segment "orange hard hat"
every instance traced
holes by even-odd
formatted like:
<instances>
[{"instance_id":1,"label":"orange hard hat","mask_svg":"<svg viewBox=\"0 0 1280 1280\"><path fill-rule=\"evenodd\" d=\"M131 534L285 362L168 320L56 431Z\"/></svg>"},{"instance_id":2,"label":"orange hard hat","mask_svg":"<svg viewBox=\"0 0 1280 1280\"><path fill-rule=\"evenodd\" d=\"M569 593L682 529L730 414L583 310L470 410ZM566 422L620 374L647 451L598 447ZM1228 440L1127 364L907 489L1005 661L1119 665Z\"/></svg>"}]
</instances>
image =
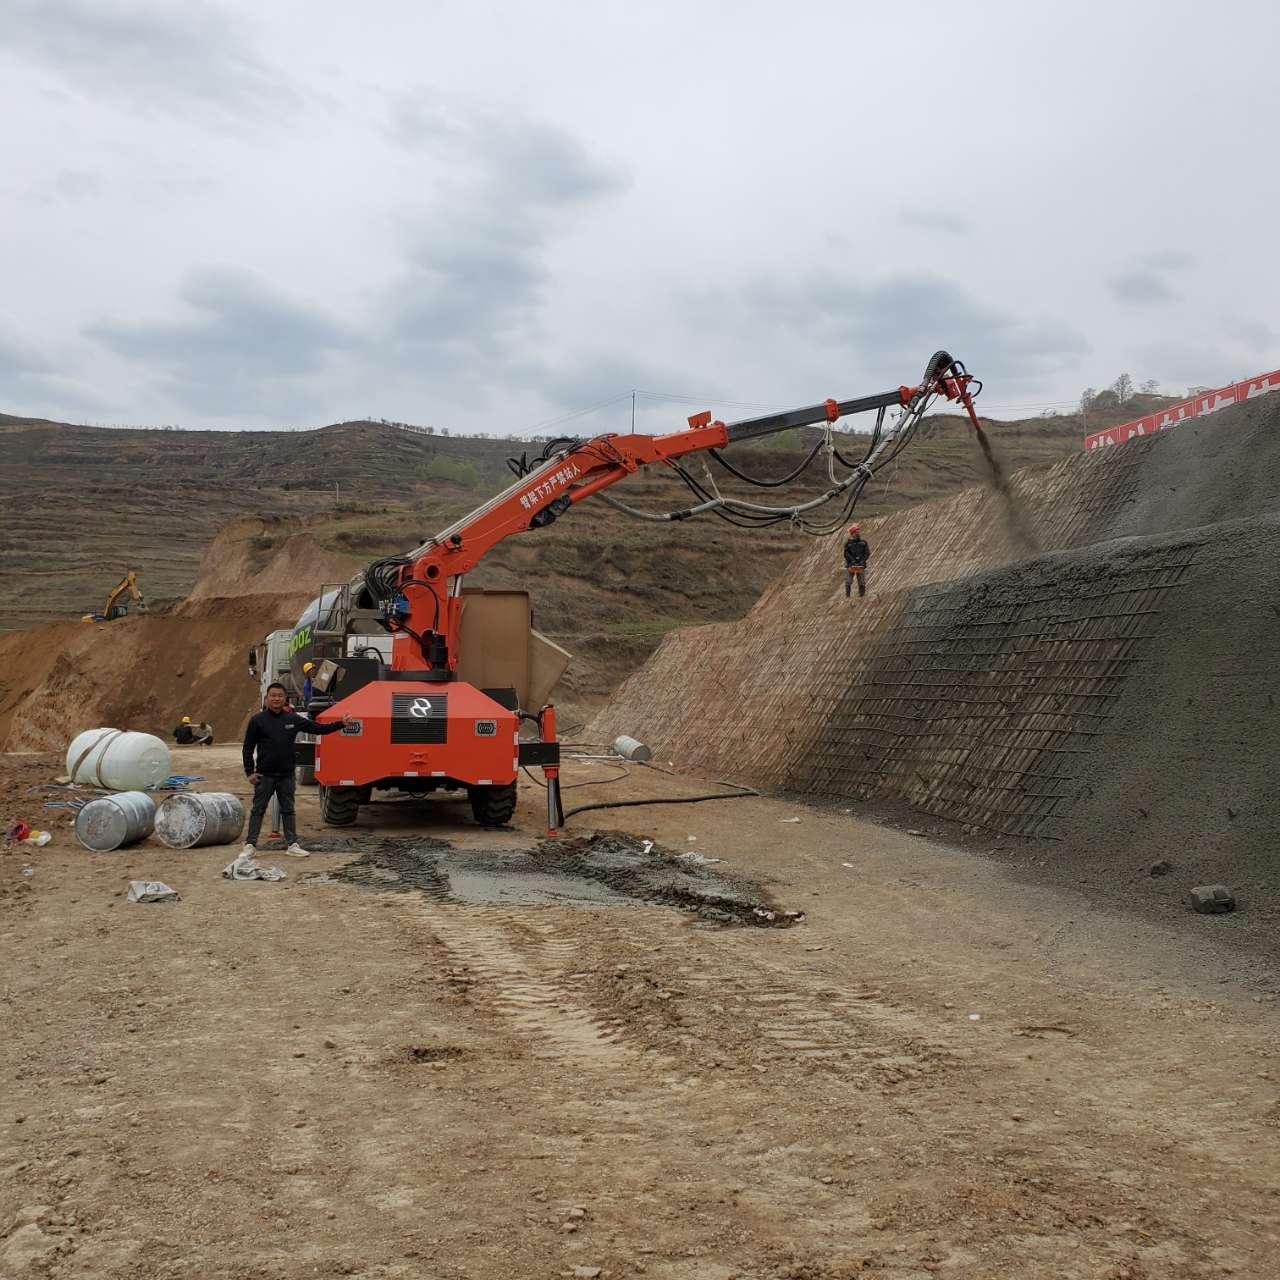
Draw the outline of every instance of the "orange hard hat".
<instances>
[{"instance_id":1,"label":"orange hard hat","mask_svg":"<svg viewBox=\"0 0 1280 1280\"><path fill-rule=\"evenodd\" d=\"M855 535L859 533L860 529L860 525L858 523L854 523L849 526L848 531L849 535Z\"/></svg>"}]
</instances>

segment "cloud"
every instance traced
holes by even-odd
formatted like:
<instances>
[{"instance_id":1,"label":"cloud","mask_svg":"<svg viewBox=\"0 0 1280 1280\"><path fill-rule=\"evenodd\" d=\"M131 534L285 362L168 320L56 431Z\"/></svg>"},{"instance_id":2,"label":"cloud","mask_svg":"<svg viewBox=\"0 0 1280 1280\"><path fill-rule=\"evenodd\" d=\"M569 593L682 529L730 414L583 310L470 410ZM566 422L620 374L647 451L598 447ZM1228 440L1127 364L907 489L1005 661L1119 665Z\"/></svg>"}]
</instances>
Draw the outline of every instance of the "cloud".
<instances>
[{"instance_id":1,"label":"cloud","mask_svg":"<svg viewBox=\"0 0 1280 1280\"><path fill-rule=\"evenodd\" d=\"M462 166L462 177L492 197L544 210L584 202L620 190L625 183L620 171L593 158L578 140L564 130L516 115L480 106L421 87L389 98L389 135L399 146Z\"/></svg>"},{"instance_id":2,"label":"cloud","mask_svg":"<svg viewBox=\"0 0 1280 1280\"><path fill-rule=\"evenodd\" d=\"M529 338L536 327L547 275L539 259L537 244L517 226L503 223L500 219L484 219L471 226L446 232L438 225L418 237L407 252L397 277L378 309L384 328L384 348L388 354L409 352L420 370L464 369L500 363L523 336Z\"/></svg>"},{"instance_id":3,"label":"cloud","mask_svg":"<svg viewBox=\"0 0 1280 1280\"><path fill-rule=\"evenodd\" d=\"M0 0L0 28L4 33L3 49L23 63L40 65L95 102L108 98L149 115L186 115L223 123L258 123L296 114L303 97L282 71L262 61L243 38L243 24L205 0L185 0L181 5L142 0Z\"/></svg>"},{"instance_id":4,"label":"cloud","mask_svg":"<svg viewBox=\"0 0 1280 1280\"><path fill-rule=\"evenodd\" d=\"M1144 305L1175 301L1181 296L1170 287L1164 276L1154 271L1136 270L1113 276L1108 282L1113 297L1121 303Z\"/></svg>"},{"instance_id":5,"label":"cloud","mask_svg":"<svg viewBox=\"0 0 1280 1280\"><path fill-rule=\"evenodd\" d=\"M1195 265L1196 259L1191 254L1178 250L1162 250L1140 256L1133 267L1110 278L1107 283L1115 300L1124 304L1149 305L1180 300L1181 294L1174 289L1167 277L1170 273L1187 270Z\"/></svg>"},{"instance_id":6,"label":"cloud","mask_svg":"<svg viewBox=\"0 0 1280 1280\"><path fill-rule=\"evenodd\" d=\"M360 340L352 331L323 312L286 296L253 272L224 267L203 267L189 271L178 296L196 315L196 319L149 324L104 321L85 329L86 336L117 353L159 371L159 387L178 405L201 412L257 415L269 407L292 412L317 400L305 377L322 371L332 353L360 346Z\"/></svg>"},{"instance_id":7,"label":"cloud","mask_svg":"<svg viewBox=\"0 0 1280 1280\"><path fill-rule=\"evenodd\" d=\"M1140 265L1153 270L1162 271L1184 270L1194 266L1196 261L1193 255L1182 251L1174 250L1166 250L1145 255L1138 260Z\"/></svg>"},{"instance_id":8,"label":"cloud","mask_svg":"<svg viewBox=\"0 0 1280 1280\"><path fill-rule=\"evenodd\" d=\"M1000 380L1005 386L1034 385L1062 370L1074 368L1090 344L1070 326L1054 320L1022 316L983 305L953 281L938 277L899 274L864 285L816 277L799 282L760 281L746 291L742 328L778 349L798 343L804 354L791 350L792 364L801 359L825 367L859 365L867 372L887 368L920 371L931 353L943 346L981 377ZM727 298L713 303L722 315L731 313Z\"/></svg>"},{"instance_id":9,"label":"cloud","mask_svg":"<svg viewBox=\"0 0 1280 1280\"><path fill-rule=\"evenodd\" d=\"M388 98L387 134L438 177L435 207L423 210L407 229L403 260L379 310L386 323L382 347L389 356L411 357L419 370L461 373L519 369L528 377L540 364L522 358L522 352L537 349L542 333L542 316L550 281L545 259L573 212L624 189L622 171L593 157L575 137L559 128L422 88Z\"/></svg>"},{"instance_id":10,"label":"cloud","mask_svg":"<svg viewBox=\"0 0 1280 1280\"><path fill-rule=\"evenodd\" d=\"M54 367L50 361L17 335L12 326L0 319L0 395L7 386L12 386L20 380L30 379L52 372Z\"/></svg>"},{"instance_id":11,"label":"cloud","mask_svg":"<svg viewBox=\"0 0 1280 1280\"><path fill-rule=\"evenodd\" d=\"M99 196L105 188L105 182L101 175L79 169L61 169L54 174L50 183L50 192L53 197L70 204L79 204Z\"/></svg>"},{"instance_id":12,"label":"cloud","mask_svg":"<svg viewBox=\"0 0 1280 1280\"><path fill-rule=\"evenodd\" d=\"M930 210L914 208L904 208L899 211L898 220L904 226L931 231L938 231L957 236L967 236L972 234L975 228L973 222L963 215L941 210Z\"/></svg>"},{"instance_id":13,"label":"cloud","mask_svg":"<svg viewBox=\"0 0 1280 1280\"><path fill-rule=\"evenodd\" d=\"M1232 320L1227 323L1226 329L1229 336L1257 351L1273 351L1280 348L1280 334L1265 324L1257 321Z\"/></svg>"}]
</instances>

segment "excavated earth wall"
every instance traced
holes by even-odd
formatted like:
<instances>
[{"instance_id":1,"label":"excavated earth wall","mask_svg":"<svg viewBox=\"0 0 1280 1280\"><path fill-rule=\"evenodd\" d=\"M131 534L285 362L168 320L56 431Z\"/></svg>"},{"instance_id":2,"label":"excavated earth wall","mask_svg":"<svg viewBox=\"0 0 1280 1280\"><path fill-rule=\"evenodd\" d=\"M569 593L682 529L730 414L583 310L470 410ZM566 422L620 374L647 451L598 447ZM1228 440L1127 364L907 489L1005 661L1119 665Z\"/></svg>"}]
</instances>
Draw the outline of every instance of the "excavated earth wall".
<instances>
[{"instance_id":1,"label":"excavated earth wall","mask_svg":"<svg viewBox=\"0 0 1280 1280\"><path fill-rule=\"evenodd\" d=\"M839 535L805 552L742 621L673 633L588 727L590 740L606 741L623 732L643 738L687 769L830 799L895 802L997 837L1029 837L1103 867L1174 855L1187 873L1272 876L1280 803L1273 779L1280 730L1280 395L1169 432L1009 477L1004 495L988 486L865 524L873 552L867 599L844 600Z\"/></svg>"}]
</instances>

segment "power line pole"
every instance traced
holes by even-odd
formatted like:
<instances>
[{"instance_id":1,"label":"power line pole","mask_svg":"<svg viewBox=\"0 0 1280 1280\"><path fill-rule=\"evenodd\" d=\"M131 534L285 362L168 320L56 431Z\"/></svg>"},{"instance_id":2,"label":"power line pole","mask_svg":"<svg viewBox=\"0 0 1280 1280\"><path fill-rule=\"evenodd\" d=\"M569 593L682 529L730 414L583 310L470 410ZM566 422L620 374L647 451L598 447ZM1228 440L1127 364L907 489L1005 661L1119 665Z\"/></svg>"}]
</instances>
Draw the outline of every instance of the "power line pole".
<instances>
[{"instance_id":1,"label":"power line pole","mask_svg":"<svg viewBox=\"0 0 1280 1280\"><path fill-rule=\"evenodd\" d=\"M636 391L633 389L631 396L631 433L634 434L635 430Z\"/></svg>"}]
</instances>

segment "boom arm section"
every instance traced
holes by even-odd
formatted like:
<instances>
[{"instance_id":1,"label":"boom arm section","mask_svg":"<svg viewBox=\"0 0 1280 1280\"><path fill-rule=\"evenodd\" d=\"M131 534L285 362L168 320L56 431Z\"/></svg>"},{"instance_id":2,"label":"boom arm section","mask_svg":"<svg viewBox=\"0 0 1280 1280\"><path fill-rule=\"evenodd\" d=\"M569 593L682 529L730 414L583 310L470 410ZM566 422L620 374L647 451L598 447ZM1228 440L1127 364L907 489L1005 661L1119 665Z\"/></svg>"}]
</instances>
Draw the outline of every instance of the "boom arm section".
<instances>
[{"instance_id":1,"label":"boom arm section","mask_svg":"<svg viewBox=\"0 0 1280 1280\"><path fill-rule=\"evenodd\" d=\"M508 537L550 524L574 504L605 490L640 469L657 463L671 464L683 456L818 423L831 424L843 416L894 407L911 416L912 426L933 398L940 395L962 403L977 430L981 431L972 403L971 376L946 352L935 353L920 384L843 402L831 401L727 425L705 413L689 418L689 429L659 436L608 434L569 444L492 499L408 555L376 561L366 573L366 584L381 606L386 627L396 636L392 666L397 671L414 671L421 680L448 681L457 665L457 639L464 602L458 589L461 577L476 567L485 554ZM706 502L671 518L683 518L716 503Z\"/></svg>"}]
</instances>

